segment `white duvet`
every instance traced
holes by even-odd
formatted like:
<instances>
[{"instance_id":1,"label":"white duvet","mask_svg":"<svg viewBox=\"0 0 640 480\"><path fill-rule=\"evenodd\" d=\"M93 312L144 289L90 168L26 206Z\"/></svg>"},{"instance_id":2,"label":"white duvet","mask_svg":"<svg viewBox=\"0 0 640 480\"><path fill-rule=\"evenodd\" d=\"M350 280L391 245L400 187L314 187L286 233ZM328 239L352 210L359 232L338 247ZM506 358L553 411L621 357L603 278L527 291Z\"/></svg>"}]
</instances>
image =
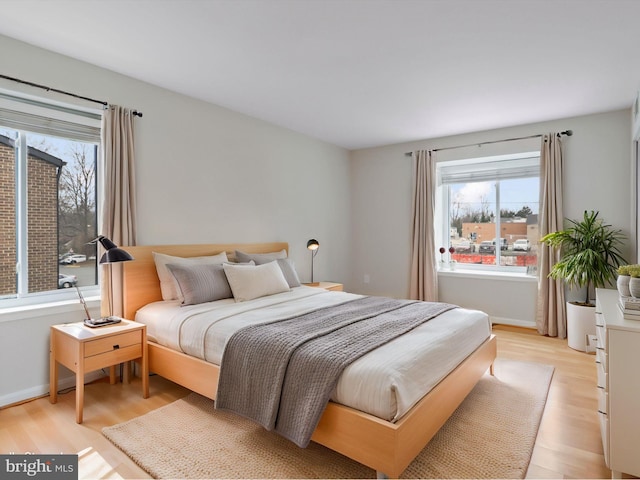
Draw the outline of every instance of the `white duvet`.
<instances>
[{"instance_id":1,"label":"white duvet","mask_svg":"<svg viewBox=\"0 0 640 480\"><path fill-rule=\"evenodd\" d=\"M389 421L395 421L403 415L462 361L490 336L490 323L487 315L480 311L457 308L445 313L367 354L348 366L341 376L332 400ZM287 292L238 303L231 299L189 306L181 306L176 302L163 301L149 304L138 311L135 320L147 325L147 333L149 340L218 365L220 364L226 341L237 330L245 326L293 316L360 297L356 294L330 291L302 286Z\"/></svg>"}]
</instances>

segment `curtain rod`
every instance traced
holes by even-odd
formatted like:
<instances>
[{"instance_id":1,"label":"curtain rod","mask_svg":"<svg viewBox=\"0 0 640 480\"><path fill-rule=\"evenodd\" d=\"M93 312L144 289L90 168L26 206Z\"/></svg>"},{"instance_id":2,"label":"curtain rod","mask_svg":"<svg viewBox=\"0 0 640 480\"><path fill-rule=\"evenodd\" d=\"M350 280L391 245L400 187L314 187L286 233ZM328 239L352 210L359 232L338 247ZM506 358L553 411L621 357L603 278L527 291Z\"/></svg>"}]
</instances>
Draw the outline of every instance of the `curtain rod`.
<instances>
[{"instance_id":1,"label":"curtain rod","mask_svg":"<svg viewBox=\"0 0 640 480\"><path fill-rule=\"evenodd\" d=\"M109 105L108 102L102 101L79 95L61 90L27 81L12 77L0 74L0 78L1 78L19 83L57 93L92 102L100 104L106 107ZM143 113L135 110L132 113L134 116L143 117Z\"/></svg>"},{"instance_id":2,"label":"curtain rod","mask_svg":"<svg viewBox=\"0 0 640 480\"><path fill-rule=\"evenodd\" d=\"M518 137L501 140L487 141L478 143L456 146L439 148L437 149L432 149L432 151L440 151L461 148L491 144L534 138L540 138L544 135L540 134L535 135L521 137ZM559 135L573 136L573 130L566 130L557 134ZM411 156L414 152L405 152L405 156Z\"/></svg>"}]
</instances>

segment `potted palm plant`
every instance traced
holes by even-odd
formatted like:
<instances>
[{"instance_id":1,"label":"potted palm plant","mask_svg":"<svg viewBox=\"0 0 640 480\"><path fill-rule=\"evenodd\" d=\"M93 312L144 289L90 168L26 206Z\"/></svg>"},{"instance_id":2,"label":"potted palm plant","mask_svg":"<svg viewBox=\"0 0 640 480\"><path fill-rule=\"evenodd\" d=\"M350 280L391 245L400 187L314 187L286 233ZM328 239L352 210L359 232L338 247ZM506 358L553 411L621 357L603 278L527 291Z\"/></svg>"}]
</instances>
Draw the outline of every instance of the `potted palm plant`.
<instances>
[{"instance_id":1,"label":"potted palm plant","mask_svg":"<svg viewBox=\"0 0 640 480\"><path fill-rule=\"evenodd\" d=\"M599 212L585 210L582 221L568 220L569 227L564 230L550 233L544 236L540 241L560 251L560 260L554 265L549 274L550 278L564 280L570 288L586 288L584 302L567 302L567 328L570 347L580 350L586 350L586 336L582 332L595 333L594 305L589 299L593 288L601 288L615 283L617 270L620 265L627 263L620 251L626 237L621 230L615 229L598 218ZM593 330L589 327L593 323Z\"/></svg>"}]
</instances>

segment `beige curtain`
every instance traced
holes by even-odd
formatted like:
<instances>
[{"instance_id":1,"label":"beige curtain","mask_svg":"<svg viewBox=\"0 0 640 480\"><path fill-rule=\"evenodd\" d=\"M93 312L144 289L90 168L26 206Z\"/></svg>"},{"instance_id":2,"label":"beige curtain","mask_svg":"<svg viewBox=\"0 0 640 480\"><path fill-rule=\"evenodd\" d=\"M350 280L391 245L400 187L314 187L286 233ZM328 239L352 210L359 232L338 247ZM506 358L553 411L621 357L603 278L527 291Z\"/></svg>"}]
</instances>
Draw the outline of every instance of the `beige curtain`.
<instances>
[{"instance_id":1,"label":"beige curtain","mask_svg":"<svg viewBox=\"0 0 640 480\"><path fill-rule=\"evenodd\" d=\"M437 301L438 296L437 273L435 255L434 224L434 217L436 182L435 160L432 151L415 151L412 156L414 176L413 197L413 229L411 253L411 270L409 298L428 301Z\"/></svg>"},{"instance_id":2,"label":"beige curtain","mask_svg":"<svg viewBox=\"0 0 640 480\"><path fill-rule=\"evenodd\" d=\"M563 183L562 176L563 164L562 145L560 135L555 133L550 133L542 137L541 154L540 161L541 165L540 192L539 237L563 229ZM550 247L540 244L538 254L538 301L536 319L537 330L540 334L555 337L566 338L566 323L564 285L563 281L547 278L552 267L559 259L559 253L553 251Z\"/></svg>"},{"instance_id":3,"label":"beige curtain","mask_svg":"<svg viewBox=\"0 0 640 480\"><path fill-rule=\"evenodd\" d=\"M134 164L134 146L133 111L117 106L111 105L103 112L101 136L101 160L103 176L103 200L101 204L101 228L99 233L109 238L118 246L136 245L135 171ZM102 314L108 315L110 307L110 283L113 276L113 308L112 315L122 316L122 264L114 263L102 266L101 294Z\"/></svg>"}]
</instances>

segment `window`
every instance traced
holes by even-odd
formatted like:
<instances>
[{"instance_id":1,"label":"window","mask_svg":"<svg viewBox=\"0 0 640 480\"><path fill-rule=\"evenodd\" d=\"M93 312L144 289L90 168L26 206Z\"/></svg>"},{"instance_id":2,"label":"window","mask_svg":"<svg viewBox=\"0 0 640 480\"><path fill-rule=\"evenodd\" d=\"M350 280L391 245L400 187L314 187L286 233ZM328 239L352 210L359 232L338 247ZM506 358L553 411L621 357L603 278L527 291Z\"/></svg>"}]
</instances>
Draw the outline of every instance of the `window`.
<instances>
[{"instance_id":1,"label":"window","mask_svg":"<svg viewBox=\"0 0 640 480\"><path fill-rule=\"evenodd\" d=\"M65 290L76 285L83 287L96 287L97 281L96 245L87 243L97 237L96 180L97 155L100 138L100 114L58 104L46 104L37 100L0 93L0 194L2 198L0 209L0 307L31 303L63 297Z\"/></svg>"},{"instance_id":2,"label":"window","mask_svg":"<svg viewBox=\"0 0 640 480\"><path fill-rule=\"evenodd\" d=\"M495 270L535 274L537 266L539 193L539 152L442 162L437 163L438 187L436 225L436 249L445 248L447 253L439 254L440 270L467 269Z\"/></svg>"}]
</instances>

